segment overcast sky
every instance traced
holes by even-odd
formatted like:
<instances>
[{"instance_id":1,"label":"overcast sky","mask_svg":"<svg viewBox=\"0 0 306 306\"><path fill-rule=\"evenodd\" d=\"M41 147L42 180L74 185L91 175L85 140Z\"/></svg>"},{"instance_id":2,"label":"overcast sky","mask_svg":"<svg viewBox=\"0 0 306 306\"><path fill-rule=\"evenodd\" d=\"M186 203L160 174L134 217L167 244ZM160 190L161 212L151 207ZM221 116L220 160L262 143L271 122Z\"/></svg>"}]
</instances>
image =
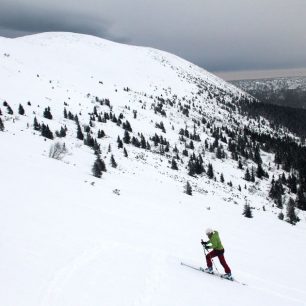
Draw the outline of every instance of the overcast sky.
<instances>
[{"instance_id":1,"label":"overcast sky","mask_svg":"<svg viewBox=\"0 0 306 306\"><path fill-rule=\"evenodd\" d=\"M47 31L69 31L90 34L120 42L153 47L174 53L212 72L228 72L278 69L291 71L306 67L306 0L129 0L0 0L0 36L11 37L16 37L28 34Z\"/></svg>"}]
</instances>

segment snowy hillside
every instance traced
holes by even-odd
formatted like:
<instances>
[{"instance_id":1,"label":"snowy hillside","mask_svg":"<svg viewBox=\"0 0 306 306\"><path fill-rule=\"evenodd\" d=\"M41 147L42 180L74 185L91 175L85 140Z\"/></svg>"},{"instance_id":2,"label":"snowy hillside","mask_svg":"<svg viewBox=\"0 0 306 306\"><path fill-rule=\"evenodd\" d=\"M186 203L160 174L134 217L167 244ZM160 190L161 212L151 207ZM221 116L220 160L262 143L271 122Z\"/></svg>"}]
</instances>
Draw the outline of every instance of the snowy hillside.
<instances>
[{"instance_id":1,"label":"snowy hillside","mask_svg":"<svg viewBox=\"0 0 306 306\"><path fill-rule=\"evenodd\" d=\"M277 165L273 154L245 136L242 156L236 152L235 136L242 131L250 133L268 132L282 137L290 135L286 129L275 129L266 119L253 120L239 112L238 104L252 97L200 68L178 57L158 50L118 44L95 37L68 33L44 33L16 39L0 38L0 116L3 126L0 136L1 201L0 206L0 244L1 248L0 305L44 306L151 305L306 305L306 291L303 283L306 267L303 260L306 256L305 241L306 224L304 210L295 209L300 221L294 226L277 218L281 210L286 215L286 204L291 196L295 200L299 197L284 183L284 194L281 199L283 209L269 197L272 177L293 176L293 172L284 170ZM225 256L237 281L245 282L247 286L221 279L181 266L181 261L197 266L206 266L200 241L204 236L206 226L218 230L226 250ZM92 169L98 155L106 167L101 178L93 176ZM263 169L262 177L246 181L246 171L254 172L260 163ZM253 218L245 218L242 214L245 203L252 208ZM58 158L49 157L58 142L63 154ZM185 194L187 182L192 186L192 196ZM216 258L215 263L219 271L224 272ZM237 140L237 148L241 147L242 138Z\"/></svg>"}]
</instances>

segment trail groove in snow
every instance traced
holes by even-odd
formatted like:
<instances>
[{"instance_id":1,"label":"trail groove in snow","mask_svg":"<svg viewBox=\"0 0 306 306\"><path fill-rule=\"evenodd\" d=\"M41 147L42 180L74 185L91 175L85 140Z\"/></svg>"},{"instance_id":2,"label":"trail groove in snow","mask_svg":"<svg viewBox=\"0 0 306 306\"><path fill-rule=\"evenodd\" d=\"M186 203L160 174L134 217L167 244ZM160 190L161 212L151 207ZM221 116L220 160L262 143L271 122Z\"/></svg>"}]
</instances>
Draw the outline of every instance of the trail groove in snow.
<instances>
[{"instance_id":1,"label":"trail groove in snow","mask_svg":"<svg viewBox=\"0 0 306 306\"><path fill-rule=\"evenodd\" d=\"M62 294L65 289L65 286L74 275L81 267L85 266L92 261L98 257L106 249L105 246L101 247L102 246L97 246L91 249L86 250L81 254L75 258L69 263L54 273L52 278L49 282L48 288L44 291L42 299L41 306L48 306L63 305L60 299Z\"/></svg>"}]
</instances>

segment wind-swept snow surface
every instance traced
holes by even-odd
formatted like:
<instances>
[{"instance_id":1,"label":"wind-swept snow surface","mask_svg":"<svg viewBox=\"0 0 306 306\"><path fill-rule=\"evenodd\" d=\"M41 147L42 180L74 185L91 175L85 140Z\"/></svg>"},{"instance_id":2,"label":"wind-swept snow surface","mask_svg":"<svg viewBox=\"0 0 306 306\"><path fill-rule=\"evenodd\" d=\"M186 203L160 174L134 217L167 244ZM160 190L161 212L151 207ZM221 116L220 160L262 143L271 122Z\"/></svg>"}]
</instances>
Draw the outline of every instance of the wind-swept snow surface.
<instances>
[{"instance_id":1,"label":"wind-swept snow surface","mask_svg":"<svg viewBox=\"0 0 306 306\"><path fill-rule=\"evenodd\" d=\"M68 33L46 33L12 40L1 38L0 43L0 91L2 118L5 129L0 132L0 304L7 306L133 306L156 305L160 306L297 305L306 305L305 275L306 271L305 216L299 211L300 222L295 226L276 218L279 211L267 196L270 184L268 179L258 180L254 184L243 180L244 170L238 169L237 162L231 159L216 159L215 153L205 149L204 140L212 141L210 130L196 124L203 118L199 114L200 109L207 120L213 119L220 125L243 125L248 119L238 114L231 115L217 100L221 96L224 103L247 95L241 91L205 71L173 55L151 49L121 45L93 37ZM117 137L123 137L124 131L121 125L111 120L92 121L91 132L95 137L98 130L103 129L106 136L98 140L107 169L100 179L92 176L91 169L96 157L92 149L76 138L77 122L63 117L64 108L77 116L82 129L86 129L95 106L99 112L110 112L118 118L120 113L132 126L131 137L143 134L151 145L151 150L124 144L128 152L128 158L118 146ZM218 230L225 248L225 256L235 278L248 286L214 277L182 266L181 261L197 266L206 266L200 239L207 239L204 234L206 226ZM198 132L202 140L194 144L196 154L201 153L206 166L213 161L216 180L209 179L206 174L192 177L187 174L188 158L180 154L187 145L179 140L179 128ZM53 132L67 126L67 137L51 140L40 136L40 131L33 129L34 116L41 123L47 124ZM49 157L50 148L57 140L65 144L67 151L62 159L58 160ZM271 176L281 174L273 162L273 154L261 152L264 166ZM170 142L170 151L161 153L150 138L156 133L163 136ZM241 213L246 200L252 205L254 218L244 218ZM179 149L178 171L170 169L175 145ZM154 110L162 99L169 102L164 108L166 116ZM193 195L189 196L183 192L187 181L192 185ZM49 106L53 117L52 121L43 117L44 109ZM26 115L18 115L18 104L24 105ZM111 154L115 157L118 167L112 168L110 162ZM221 173L233 186L218 181ZM12 107L14 114L8 114L4 101ZM271 129L268 122L261 122L261 129ZM163 121L166 133L155 125ZM215 263L220 273L224 271L216 258ZM244 167L253 165L253 161L245 160ZM188 117L180 107L190 110ZM258 128L254 122L249 123L254 129ZM226 142L223 149L229 154ZM190 108L182 107L189 102ZM109 98L110 105L104 103Z\"/></svg>"}]
</instances>

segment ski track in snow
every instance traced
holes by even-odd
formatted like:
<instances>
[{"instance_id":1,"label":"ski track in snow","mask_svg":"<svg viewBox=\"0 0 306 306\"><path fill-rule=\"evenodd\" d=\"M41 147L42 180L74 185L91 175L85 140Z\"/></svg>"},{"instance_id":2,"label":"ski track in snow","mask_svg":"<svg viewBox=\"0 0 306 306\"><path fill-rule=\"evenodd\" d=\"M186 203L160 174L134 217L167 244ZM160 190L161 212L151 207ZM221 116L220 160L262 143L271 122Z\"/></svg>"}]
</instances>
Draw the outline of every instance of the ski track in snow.
<instances>
[{"instance_id":1,"label":"ski track in snow","mask_svg":"<svg viewBox=\"0 0 306 306\"><path fill-rule=\"evenodd\" d=\"M83 252L72 260L68 264L57 270L49 281L49 285L43 289L40 306L57 306L64 305L61 299L65 291L65 287L74 277L80 269L86 266L99 257L103 256L103 253L113 251L117 248L128 250L134 252L141 253L148 258L150 258L149 263L150 268L145 277L145 287L143 292L140 292L133 305L136 306L146 306L153 305L154 301L153 301L162 283L162 280L165 275L165 266L167 256L162 252L157 250L134 247L124 243L114 243L110 242L106 243L103 243L103 246L96 246Z\"/></svg>"},{"instance_id":2,"label":"ski track in snow","mask_svg":"<svg viewBox=\"0 0 306 306\"><path fill-rule=\"evenodd\" d=\"M306 302L303 300L297 299L285 294L283 294L274 290L270 288L261 287L255 286L253 284L252 289L254 289L263 292L264 292L277 296L292 302L296 302L301 304L302 305L306 305ZM286 289L288 289L287 287ZM289 303L288 305L290 305Z\"/></svg>"},{"instance_id":3,"label":"ski track in snow","mask_svg":"<svg viewBox=\"0 0 306 306\"><path fill-rule=\"evenodd\" d=\"M87 265L99 256L100 256L103 251L106 250L106 247L97 246L93 248L85 251L74 259L69 263L62 268L55 272L52 278L49 282L48 288L44 290L45 292L42 298L41 306L50 306L61 305L60 298L65 288L65 286L77 271L81 268Z\"/></svg>"},{"instance_id":4,"label":"ski track in snow","mask_svg":"<svg viewBox=\"0 0 306 306\"><path fill-rule=\"evenodd\" d=\"M240 274L244 274L245 275L249 278L256 280L260 283L265 285L267 287L256 286L258 285L252 285L253 289L265 292L268 292L280 297L287 299L292 301L301 303L302 305L306 305L306 301L297 298L293 298L290 296L296 296L298 292L300 295L301 293L301 297L306 296L306 291L284 285L274 282L268 281L262 278L254 276L255 275L243 272L240 272ZM280 290L279 291L275 291L277 288L291 293L291 295L289 296L285 294L279 293Z\"/></svg>"},{"instance_id":5,"label":"ski track in snow","mask_svg":"<svg viewBox=\"0 0 306 306\"><path fill-rule=\"evenodd\" d=\"M162 280L164 276L165 266L165 257L155 252L151 255L150 262L150 270L146 277L145 284L145 288L144 290L136 300L134 306L145 306L154 305L153 302L153 298L155 298L158 293L160 287L163 282Z\"/></svg>"}]
</instances>

